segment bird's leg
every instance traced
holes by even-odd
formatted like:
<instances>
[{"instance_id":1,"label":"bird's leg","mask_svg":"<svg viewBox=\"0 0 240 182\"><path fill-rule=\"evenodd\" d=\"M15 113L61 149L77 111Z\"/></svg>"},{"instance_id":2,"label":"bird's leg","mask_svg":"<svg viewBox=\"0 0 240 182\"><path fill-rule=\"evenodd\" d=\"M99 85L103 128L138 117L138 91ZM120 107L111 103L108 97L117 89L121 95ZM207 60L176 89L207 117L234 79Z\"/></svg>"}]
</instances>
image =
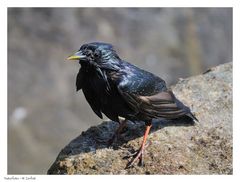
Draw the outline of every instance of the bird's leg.
<instances>
[{"instance_id":1,"label":"bird's leg","mask_svg":"<svg viewBox=\"0 0 240 182\"><path fill-rule=\"evenodd\" d=\"M118 138L122 130L126 125L127 121L127 119L119 118L120 122L119 126L115 132L113 136L108 142L108 146L112 145L112 144L115 140L116 139Z\"/></svg>"},{"instance_id":2,"label":"bird's leg","mask_svg":"<svg viewBox=\"0 0 240 182\"><path fill-rule=\"evenodd\" d=\"M147 124L147 126L144 134L143 141L141 145L141 146L138 151L135 155L133 159L127 164L126 168L130 168L129 167L133 166L133 165L138 159L141 161L139 161L142 166L143 164L143 156L144 150L146 146L145 145L146 143L147 137L152 126L152 124Z\"/></svg>"}]
</instances>

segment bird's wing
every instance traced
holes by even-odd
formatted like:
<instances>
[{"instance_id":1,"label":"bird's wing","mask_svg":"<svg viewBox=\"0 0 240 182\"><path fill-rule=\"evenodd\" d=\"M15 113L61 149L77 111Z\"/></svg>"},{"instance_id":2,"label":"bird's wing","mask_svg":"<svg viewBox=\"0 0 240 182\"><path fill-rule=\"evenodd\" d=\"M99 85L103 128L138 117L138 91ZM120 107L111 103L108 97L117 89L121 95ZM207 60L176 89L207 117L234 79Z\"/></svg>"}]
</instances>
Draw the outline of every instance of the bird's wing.
<instances>
[{"instance_id":1,"label":"bird's wing","mask_svg":"<svg viewBox=\"0 0 240 182\"><path fill-rule=\"evenodd\" d=\"M121 81L117 84L119 93L123 98L128 105L133 109L135 113L134 115L141 114L139 115L147 116L147 118L162 118L171 119L178 118L182 116L186 115L193 119L195 119L191 112L189 108L176 98L171 90L167 89L166 85L164 80L153 74L149 72L140 69L128 63L124 63L123 74L119 76L121 77Z\"/></svg>"},{"instance_id":2,"label":"bird's wing","mask_svg":"<svg viewBox=\"0 0 240 182\"><path fill-rule=\"evenodd\" d=\"M128 104L135 112L136 115L139 114L147 116L149 118L159 118L172 119L181 117L185 115L188 115L193 119L189 108L184 105L178 100L176 98L173 93L169 90L161 92L158 93L150 96L143 96L132 93L122 91L120 87L119 90L120 93Z\"/></svg>"}]
</instances>

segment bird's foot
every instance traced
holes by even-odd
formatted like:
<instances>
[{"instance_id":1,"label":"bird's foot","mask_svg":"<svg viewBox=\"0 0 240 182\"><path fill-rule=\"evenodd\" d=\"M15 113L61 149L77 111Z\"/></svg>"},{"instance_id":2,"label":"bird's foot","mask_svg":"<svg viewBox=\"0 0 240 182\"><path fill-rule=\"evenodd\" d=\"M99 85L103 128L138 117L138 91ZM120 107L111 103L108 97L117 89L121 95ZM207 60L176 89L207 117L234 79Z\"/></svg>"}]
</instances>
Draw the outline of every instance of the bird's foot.
<instances>
[{"instance_id":1,"label":"bird's foot","mask_svg":"<svg viewBox=\"0 0 240 182\"><path fill-rule=\"evenodd\" d=\"M139 158L139 162L138 165L143 167L144 166L143 157L144 152L145 148L147 148L151 142L148 142L144 147L140 147L138 150L132 153L131 153L124 157L124 159L126 159L132 157L132 160L129 162L128 163L126 167L124 168L126 169L132 167L133 167L134 163L136 163L136 162Z\"/></svg>"},{"instance_id":2,"label":"bird's foot","mask_svg":"<svg viewBox=\"0 0 240 182\"><path fill-rule=\"evenodd\" d=\"M140 148L139 150L127 156L129 159L129 157L133 157L131 161L129 162L125 168L126 169L131 167L135 164L133 163L136 163L139 158L139 162L138 164L139 166L143 166L144 165L143 160L143 156L144 148Z\"/></svg>"}]
</instances>

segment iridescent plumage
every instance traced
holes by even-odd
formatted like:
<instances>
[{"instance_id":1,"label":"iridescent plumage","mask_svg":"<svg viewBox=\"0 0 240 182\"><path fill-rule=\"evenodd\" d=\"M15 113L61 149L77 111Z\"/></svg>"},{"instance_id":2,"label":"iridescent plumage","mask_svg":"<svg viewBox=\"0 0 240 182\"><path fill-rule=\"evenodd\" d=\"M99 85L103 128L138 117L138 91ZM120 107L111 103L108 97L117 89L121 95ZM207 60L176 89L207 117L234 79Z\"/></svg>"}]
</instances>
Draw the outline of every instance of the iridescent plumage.
<instances>
[{"instance_id":1,"label":"iridescent plumage","mask_svg":"<svg viewBox=\"0 0 240 182\"><path fill-rule=\"evenodd\" d=\"M77 91L81 89L94 112L102 119L102 112L111 120L119 122L119 117L123 117L127 120L134 121L144 121L147 126L151 126L152 119L159 119L163 118L168 119L174 119L183 117L188 118L191 120L197 120L188 107L186 106L174 96L173 92L167 88L164 80L153 74L137 67L121 59L117 54L112 45L104 43L95 42L95 43L84 44L75 55L68 58L71 60L79 60L81 67L77 76L76 83ZM150 128L147 128L145 135L149 132ZM144 144L140 151L143 152ZM140 154L138 154L138 158L141 158Z\"/></svg>"}]
</instances>

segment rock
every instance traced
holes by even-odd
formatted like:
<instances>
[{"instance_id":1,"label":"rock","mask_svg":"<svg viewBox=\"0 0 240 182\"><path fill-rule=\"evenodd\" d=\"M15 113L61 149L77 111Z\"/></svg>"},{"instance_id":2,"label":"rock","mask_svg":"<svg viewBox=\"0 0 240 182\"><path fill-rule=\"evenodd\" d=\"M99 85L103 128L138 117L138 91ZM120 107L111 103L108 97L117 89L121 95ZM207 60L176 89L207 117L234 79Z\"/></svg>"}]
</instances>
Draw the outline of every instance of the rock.
<instances>
[{"instance_id":1,"label":"rock","mask_svg":"<svg viewBox=\"0 0 240 182\"><path fill-rule=\"evenodd\" d=\"M232 63L228 63L213 68L209 70L201 75L180 80L172 89L176 96L192 109L200 123L190 124L185 121L178 120L172 121L163 120L159 121L153 121L153 126L150 134L148 138L149 145L145 152L144 158L145 164L143 167L135 166L126 170L125 167L129 160L126 155L133 152L140 146L145 127L143 122L134 123L128 122L127 126L121 134L120 138L115 142L111 148L108 148L106 141L111 138L118 125L116 122L110 121L104 122L97 126L93 126L69 143L60 153L57 158L48 171L48 174L232 174L232 76Z\"/></svg>"}]
</instances>

